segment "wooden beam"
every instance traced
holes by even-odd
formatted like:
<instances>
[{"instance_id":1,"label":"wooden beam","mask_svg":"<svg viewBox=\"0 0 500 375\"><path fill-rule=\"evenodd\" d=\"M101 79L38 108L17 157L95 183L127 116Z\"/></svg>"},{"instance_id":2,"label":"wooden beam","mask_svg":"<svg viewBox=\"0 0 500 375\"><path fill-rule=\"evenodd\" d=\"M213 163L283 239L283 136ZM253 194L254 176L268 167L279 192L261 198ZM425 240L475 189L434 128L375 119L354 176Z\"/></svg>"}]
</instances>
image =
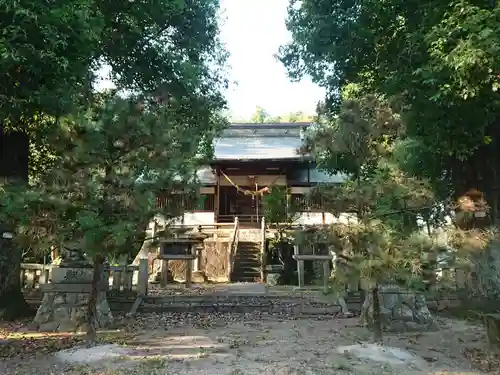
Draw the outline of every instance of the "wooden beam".
<instances>
[{"instance_id":1,"label":"wooden beam","mask_svg":"<svg viewBox=\"0 0 500 375\"><path fill-rule=\"evenodd\" d=\"M214 220L217 224L218 220L220 213L220 169L221 168L217 167L215 168L216 174L216 186L214 202Z\"/></svg>"}]
</instances>

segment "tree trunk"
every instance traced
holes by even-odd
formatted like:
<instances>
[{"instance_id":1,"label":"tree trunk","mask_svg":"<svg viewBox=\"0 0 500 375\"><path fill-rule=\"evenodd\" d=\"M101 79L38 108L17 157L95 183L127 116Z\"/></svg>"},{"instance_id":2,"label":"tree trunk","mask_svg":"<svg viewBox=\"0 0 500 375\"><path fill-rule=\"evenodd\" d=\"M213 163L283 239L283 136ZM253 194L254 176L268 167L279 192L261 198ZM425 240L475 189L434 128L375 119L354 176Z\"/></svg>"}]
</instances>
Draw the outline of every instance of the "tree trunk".
<instances>
[{"instance_id":1,"label":"tree trunk","mask_svg":"<svg viewBox=\"0 0 500 375\"><path fill-rule=\"evenodd\" d=\"M373 327L372 327L374 335L374 342L381 343L383 338L382 335L382 325L380 313L380 309L379 290L378 284L377 283L372 290L373 304Z\"/></svg>"},{"instance_id":2,"label":"tree trunk","mask_svg":"<svg viewBox=\"0 0 500 375\"><path fill-rule=\"evenodd\" d=\"M12 320L33 315L34 311L29 306L25 300L21 288L20 276L21 266L21 250L15 247L13 240L1 238L5 230L0 229L0 320Z\"/></svg>"},{"instance_id":3,"label":"tree trunk","mask_svg":"<svg viewBox=\"0 0 500 375\"><path fill-rule=\"evenodd\" d=\"M95 343L96 339L97 319L97 312L96 307L98 296L100 290L103 272L104 257L100 255L95 255L93 258L93 275L91 293L88 304L87 315L87 332L86 332L88 343Z\"/></svg>"}]
</instances>

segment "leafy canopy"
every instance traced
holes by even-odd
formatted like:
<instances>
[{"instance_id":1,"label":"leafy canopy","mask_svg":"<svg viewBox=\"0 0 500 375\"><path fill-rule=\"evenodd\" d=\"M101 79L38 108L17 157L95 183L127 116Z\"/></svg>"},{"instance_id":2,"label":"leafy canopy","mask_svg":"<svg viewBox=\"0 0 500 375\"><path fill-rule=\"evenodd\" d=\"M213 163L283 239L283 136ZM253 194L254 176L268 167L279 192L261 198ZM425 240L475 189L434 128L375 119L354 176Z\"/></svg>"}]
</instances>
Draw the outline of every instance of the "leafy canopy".
<instances>
[{"instance_id":1,"label":"leafy canopy","mask_svg":"<svg viewBox=\"0 0 500 375\"><path fill-rule=\"evenodd\" d=\"M292 0L288 10L287 26L292 34L292 41L281 48L279 56L293 78L309 75L328 91L324 109L329 113L339 113L343 88L350 83L358 83L365 92L382 94L388 98L396 98L403 104L397 111L405 120L407 140L413 154L401 155L413 169L412 173L431 178L434 184L460 194L474 187L486 192L492 200L496 198L490 186L498 184L487 171L496 168L500 157L494 145L498 142L499 136L497 123L500 116L500 95L498 90L500 82L500 4L490 0L479 1L457 0L427 3L415 3L398 0L380 2L368 0L355 3L349 0ZM497 202L491 202L494 210L499 206Z\"/></svg>"},{"instance_id":2,"label":"leafy canopy","mask_svg":"<svg viewBox=\"0 0 500 375\"><path fill-rule=\"evenodd\" d=\"M145 102L139 98L122 98L114 94L103 96L94 106L83 113L62 118L49 136L55 154L53 162L40 174L37 185L23 193L8 185L4 188L2 219L19 224L23 241L33 241L41 248L76 241L86 252L107 254L123 250L125 245L137 247L144 240L143 229L151 218L158 214L171 218L179 215L181 207L169 205L157 208L156 198L159 191L171 197L176 193L193 191L197 187L195 173L200 161L199 146L205 132L212 129L203 124L193 124L189 127L175 116L177 109L174 105L161 105Z\"/></svg>"}]
</instances>

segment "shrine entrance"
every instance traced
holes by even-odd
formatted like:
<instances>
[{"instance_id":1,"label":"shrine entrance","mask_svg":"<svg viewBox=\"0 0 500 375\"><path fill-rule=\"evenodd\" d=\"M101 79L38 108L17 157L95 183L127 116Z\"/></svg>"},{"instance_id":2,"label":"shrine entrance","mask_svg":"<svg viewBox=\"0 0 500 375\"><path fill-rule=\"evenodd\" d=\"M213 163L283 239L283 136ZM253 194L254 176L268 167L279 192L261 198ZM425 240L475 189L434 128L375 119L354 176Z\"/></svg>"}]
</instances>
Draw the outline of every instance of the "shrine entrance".
<instances>
[{"instance_id":1,"label":"shrine entrance","mask_svg":"<svg viewBox=\"0 0 500 375\"><path fill-rule=\"evenodd\" d=\"M251 191L253 187L249 186L243 187L239 190L232 186L220 186L219 205L219 215L218 222L233 222L235 217L239 218L240 223L252 226L259 226L262 215L262 197L258 195L245 194L240 190L247 191Z\"/></svg>"},{"instance_id":2,"label":"shrine entrance","mask_svg":"<svg viewBox=\"0 0 500 375\"><path fill-rule=\"evenodd\" d=\"M216 215L215 220L220 223L232 223L237 216L241 225L252 227L260 228L261 222L263 215L263 197L270 192L270 187L277 185L287 186L287 174L279 167L269 162L267 165L257 165L247 166L239 164L235 164L229 165L224 168L216 168L215 175L217 176L215 190L215 211Z\"/></svg>"}]
</instances>

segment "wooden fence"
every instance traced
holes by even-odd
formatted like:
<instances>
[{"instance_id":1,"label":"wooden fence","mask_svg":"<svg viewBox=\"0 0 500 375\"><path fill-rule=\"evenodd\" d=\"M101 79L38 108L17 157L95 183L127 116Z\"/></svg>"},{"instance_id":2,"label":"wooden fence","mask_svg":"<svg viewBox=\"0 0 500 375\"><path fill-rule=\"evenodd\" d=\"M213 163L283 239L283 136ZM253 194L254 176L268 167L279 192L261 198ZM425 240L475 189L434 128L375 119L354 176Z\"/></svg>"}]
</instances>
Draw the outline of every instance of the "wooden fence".
<instances>
[{"instance_id":1,"label":"wooden fence","mask_svg":"<svg viewBox=\"0 0 500 375\"><path fill-rule=\"evenodd\" d=\"M109 290L114 291L131 292L137 284L139 266L132 265L106 266L105 273L109 281ZM47 265L32 263L21 263L20 282L24 291L33 291L39 289L41 285L49 282L51 265Z\"/></svg>"}]
</instances>

